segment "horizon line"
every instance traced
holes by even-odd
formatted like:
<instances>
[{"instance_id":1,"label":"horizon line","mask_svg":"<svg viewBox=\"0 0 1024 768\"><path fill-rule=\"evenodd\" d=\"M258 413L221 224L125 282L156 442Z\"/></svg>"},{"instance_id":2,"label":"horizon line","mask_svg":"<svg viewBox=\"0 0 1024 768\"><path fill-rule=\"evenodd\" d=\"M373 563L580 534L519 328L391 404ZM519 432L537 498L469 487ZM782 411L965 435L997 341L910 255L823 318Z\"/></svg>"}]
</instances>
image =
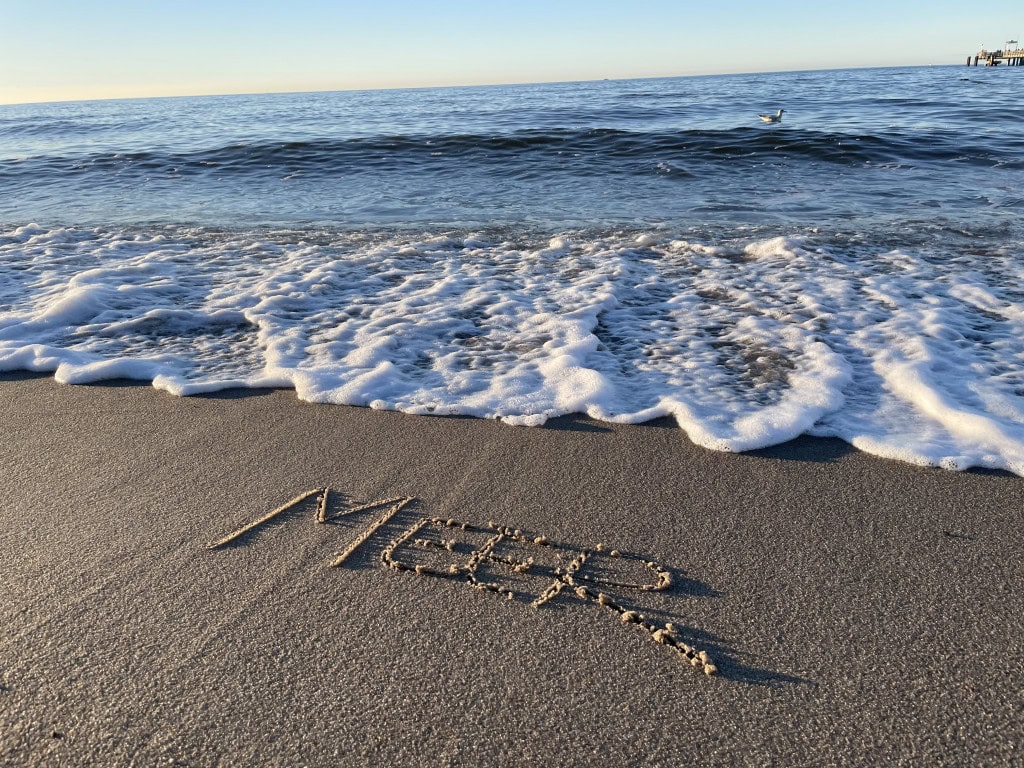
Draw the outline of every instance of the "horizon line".
<instances>
[{"instance_id":1,"label":"horizon line","mask_svg":"<svg viewBox=\"0 0 1024 768\"><path fill-rule=\"evenodd\" d=\"M393 86L271 91L242 91L211 93L189 93L143 96L116 96L96 98L77 98L0 102L0 108L18 106L85 103L115 101L139 101L144 100L190 98L219 98L235 96L266 96L414 90L435 90L473 88L512 87L532 85L554 85L576 83L612 82L707 77L723 77L749 75L880 69L898 69L964 66L953 63L939 64L916 64L831 67L818 67L802 69L787 69L665 75L655 75L636 77L615 77L557 80L519 81L466 84Z\"/></svg>"}]
</instances>

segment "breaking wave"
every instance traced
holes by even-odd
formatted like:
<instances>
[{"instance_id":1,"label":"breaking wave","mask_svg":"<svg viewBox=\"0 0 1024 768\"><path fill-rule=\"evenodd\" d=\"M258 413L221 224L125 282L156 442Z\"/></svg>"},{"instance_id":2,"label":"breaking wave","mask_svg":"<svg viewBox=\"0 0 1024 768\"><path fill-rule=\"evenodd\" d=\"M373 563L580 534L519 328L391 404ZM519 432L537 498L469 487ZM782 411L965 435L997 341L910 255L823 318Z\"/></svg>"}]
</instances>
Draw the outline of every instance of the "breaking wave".
<instances>
[{"instance_id":1,"label":"breaking wave","mask_svg":"<svg viewBox=\"0 0 1024 768\"><path fill-rule=\"evenodd\" d=\"M52 371L60 382L79 383L128 376L182 396L228 387L290 386L306 401L370 406L419 414L462 414L533 426L557 415L579 412L607 421L638 422L670 415L698 445L736 452L778 443L802 434L838 436L876 455L949 468L994 467L1024 475L1024 268L1011 254L988 254L984 262L940 260L900 250L846 251L802 237L758 239L725 247L661 234L610 232L584 237L570 233L540 240L528 233L455 232L415 237L387 232L230 232L196 229L74 229L29 225L0 234L0 369Z\"/></svg>"}]
</instances>

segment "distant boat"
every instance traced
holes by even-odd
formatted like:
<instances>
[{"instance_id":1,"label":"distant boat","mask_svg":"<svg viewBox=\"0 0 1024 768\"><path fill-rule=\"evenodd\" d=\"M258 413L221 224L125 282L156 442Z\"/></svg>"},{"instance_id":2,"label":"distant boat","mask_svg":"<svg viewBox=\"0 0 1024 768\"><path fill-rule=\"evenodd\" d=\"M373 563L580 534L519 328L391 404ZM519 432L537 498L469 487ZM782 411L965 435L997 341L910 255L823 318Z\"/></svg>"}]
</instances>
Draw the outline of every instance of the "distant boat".
<instances>
[{"instance_id":1,"label":"distant boat","mask_svg":"<svg viewBox=\"0 0 1024 768\"><path fill-rule=\"evenodd\" d=\"M769 123L774 123L781 122L782 116L784 110L780 108L776 115L766 114L760 114L759 117L762 122Z\"/></svg>"}]
</instances>

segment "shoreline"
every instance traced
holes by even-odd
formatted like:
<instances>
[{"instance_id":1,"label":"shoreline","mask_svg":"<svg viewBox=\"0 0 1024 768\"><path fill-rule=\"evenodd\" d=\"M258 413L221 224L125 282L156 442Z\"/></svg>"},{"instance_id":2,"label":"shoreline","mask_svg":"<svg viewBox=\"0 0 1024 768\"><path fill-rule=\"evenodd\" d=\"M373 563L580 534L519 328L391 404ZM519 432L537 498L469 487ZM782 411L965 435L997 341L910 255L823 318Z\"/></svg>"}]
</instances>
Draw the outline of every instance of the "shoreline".
<instances>
[{"instance_id":1,"label":"shoreline","mask_svg":"<svg viewBox=\"0 0 1024 768\"><path fill-rule=\"evenodd\" d=\"M475 415L439 413L410 413L396 409L300 400L293 386L234 386L182 394L154 386L150 380L117 377L79 382L56 382L55 371L0 370L0 386L7 382L41 379L49 380L62 387L109 388L150 388L160 397L168 396L185 400L225 400L244 399L274 394L292 397L308 407L347 408L393 413L411 418L483 421L501 425L511 429L535 429L570 430L581 424L591 424L584 429L669 429L677 431L683 440L697 450L715 454L796 460L819 461L821 456L838 457L846 453L859 453L878 461L895 463L926 471L937 470L944 472L1002 476L1024 479L1010 470L990 466L970 465L964 468L951 468L939 463L922 463L904 458L894 458L884 453L872 453L840 437L812 435L806 432L789 439L762 447L737 451L712 449L695 443L672 415L662 415L640 422L605 421L580 412L551 417L540 425L528 425Z\"/></svg>"},{"instance_id":2,"label":"shoreline","mask_svg":"<svg viewBox=\"0 0 1024 768\"><path fill-rule=\"evenodd\" d=\"M301 763L519 764L590 759L609 764L793 764L906 762L1012 764L1024 739L1024 617L1017 606L1024 587L1022 478L1001 471L928 469L868 456L838 439L804 438L746 454L718 453L695 447L675 424L616 425L570 416L528 430L474 418L432 418L299 401L290 390L246 390L178 398L134 381L62 386L45 374L0 375L4 510L0 519L0 565L6 587L0 605L0 763L292 764ZM381 568L380 553L420 514L484 527L489 519L579 551L603 544L667 566L675 578L666 592L620 591L623 604L678 627L678 634L713 657L719 673L709 679L637 630L568 594L531 609L526 581L512 600L449 580ZM375 508L316 526L314 496L222 551L205 547L308 489L330 487L335 515L369 502L413 496L412 508L385 522L341 568L326 567L380 512Z\"/></svg>"}]
</instances>

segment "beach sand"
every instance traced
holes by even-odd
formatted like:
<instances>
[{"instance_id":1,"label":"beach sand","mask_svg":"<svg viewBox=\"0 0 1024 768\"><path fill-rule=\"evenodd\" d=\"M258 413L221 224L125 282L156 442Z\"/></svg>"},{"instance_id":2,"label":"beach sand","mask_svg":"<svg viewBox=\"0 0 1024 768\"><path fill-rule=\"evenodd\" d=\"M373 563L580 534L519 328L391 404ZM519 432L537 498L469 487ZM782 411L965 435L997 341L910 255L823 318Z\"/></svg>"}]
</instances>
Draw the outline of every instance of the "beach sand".
<instances>
[{"instance_id":1,"label":"beach sand","mask_svg":"<svg viewBox=\"0 0 1024 768\"><path fill-rule=\"evenodd\" d=\"M1024 479L1000 473L955 473L875 459L834 440L801 439L754 455L719 454L695 447L669 422L620 427L571 417L537 428L302 403L285 390L183 398L124 383L74 387L33 375L6 374L0 382L0 764L9 765L828 765L1021 765L1024 755ZM383 568L380 551L420 514L483 526L489 520L564 544L566 553L606 545L670 567L675 584L663 593L610 587L620 601L659 622L673 622L680 640L707 650L719 671L709 678L643 630L568 592L539 608L452 580ZM207 545L308 489L326 486L332 515L359 503L405 496L416 498L338 568L327 564L381 514L381 507L316 524L316 495L230 545L211 551Z\"/></svg>"}]
</instances>

